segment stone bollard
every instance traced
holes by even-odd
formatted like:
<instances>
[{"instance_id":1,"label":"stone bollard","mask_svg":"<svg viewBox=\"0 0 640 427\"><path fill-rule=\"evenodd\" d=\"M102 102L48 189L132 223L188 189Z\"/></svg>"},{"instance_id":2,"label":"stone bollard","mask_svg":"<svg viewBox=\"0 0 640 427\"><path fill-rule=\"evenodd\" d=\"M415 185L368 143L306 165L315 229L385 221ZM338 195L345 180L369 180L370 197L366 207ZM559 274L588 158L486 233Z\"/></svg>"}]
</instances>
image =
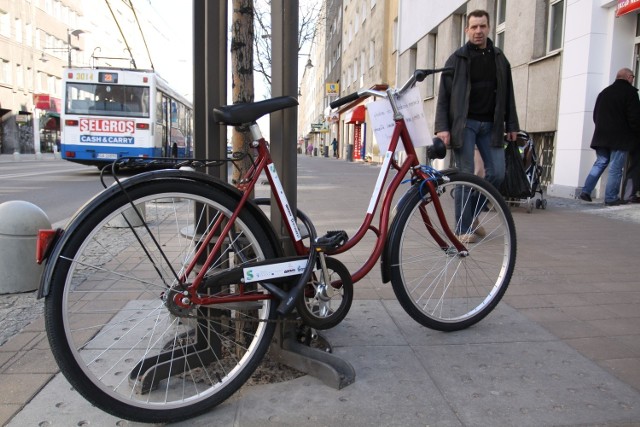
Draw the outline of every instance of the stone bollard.
<instances>
[{"instance_id":1,"label":"stone bollard","mask_svg":"<svg viewBox=\"0 0 640 427\"><path fill-rule=\"evenodd\" d=\"M40 229L51 229L51 224L46 214L37 206L25 201L8 201L0 205L0 273L0 294L24 292L32 291L38 288L40 278L44 265L38 265L35 260L37 234Z\"/></svg>"}]
</instances>

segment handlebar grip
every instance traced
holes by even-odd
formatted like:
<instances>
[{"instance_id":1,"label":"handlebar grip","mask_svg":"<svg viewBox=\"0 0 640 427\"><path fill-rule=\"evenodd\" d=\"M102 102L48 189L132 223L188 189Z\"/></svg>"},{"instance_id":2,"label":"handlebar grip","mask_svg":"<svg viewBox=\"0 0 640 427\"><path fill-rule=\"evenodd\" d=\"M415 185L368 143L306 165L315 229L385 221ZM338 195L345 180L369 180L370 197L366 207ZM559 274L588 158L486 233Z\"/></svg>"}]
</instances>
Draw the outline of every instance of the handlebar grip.
<instances>
[{"instance_id":1,"label":"handlebar grip","mask_svg":"<svg viewBox=\"0 0 640 427\"><path fill-rule=\"evenodd\" d=\"M330 107L332 108L336 108L353 101L357 100L360 96L357 91L344 97L338 99L330 103Z\"/></svg>"},{"instance_id":2,"label":"handlebar grip","mask_svg":"<svg viewBox=\"0 0 640 427\"><path fill-rule=\"evenodd\" d=\"M453 72L455 68L451 67L443 67L445 68L433 69L418 69L414 71L415 78L417 82L422 82L427 76L441 72L442 73Z\"/></svg>"},{"instance_id":3,"label":"handlebar grip","mask_svg":"<svg viewBox=\"0 0 640 427\"><path fill-rule=\"evenodd\" d=\"M442 159L446 158L447 150L446 146L440 137L434 137L432 145L427 146L427 153L428 159Z\"/></svg>"}]
</instances>

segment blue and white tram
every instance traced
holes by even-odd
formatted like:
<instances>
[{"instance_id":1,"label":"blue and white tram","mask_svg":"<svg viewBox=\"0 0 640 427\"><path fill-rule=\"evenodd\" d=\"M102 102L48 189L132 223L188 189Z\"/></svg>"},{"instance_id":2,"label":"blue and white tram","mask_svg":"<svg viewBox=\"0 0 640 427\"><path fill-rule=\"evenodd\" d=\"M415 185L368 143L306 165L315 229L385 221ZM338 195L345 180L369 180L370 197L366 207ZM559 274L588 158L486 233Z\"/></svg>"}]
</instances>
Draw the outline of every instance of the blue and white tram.
<instances>
[{"instance_id":1,"label":"blue and white tram","mask_svg":"<svg viewBox=\"0 0 640 427\"><path fill-rule=\"evenodd\" d=\"M153 71L109 68L70 68L64 70L64 105L61 117L62 130L60 151L62 159L99 167L116 159L124 157L150 158L157 157L190 158L193 154L192 131L192 106L190 102L170 88L168 84Z\"/></svg>"}]
</instances>

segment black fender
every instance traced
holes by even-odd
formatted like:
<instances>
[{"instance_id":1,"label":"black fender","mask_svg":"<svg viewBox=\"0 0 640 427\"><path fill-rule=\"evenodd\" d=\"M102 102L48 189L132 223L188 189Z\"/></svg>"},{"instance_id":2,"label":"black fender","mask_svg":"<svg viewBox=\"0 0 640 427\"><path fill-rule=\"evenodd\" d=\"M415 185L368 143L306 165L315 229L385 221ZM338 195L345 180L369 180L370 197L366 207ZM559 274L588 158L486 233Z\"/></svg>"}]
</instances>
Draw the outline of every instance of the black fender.
<instances>
[{"instance_id":1,"label":"black fender","mask_svg":"<svg viewBox=\"0 0 640 427\"><path fill-rule=\"evenodd\" d=\"M72 217L67 224L64 230L61 230L53 248L49 251L49 255L46 260L41 277L37 297L42 298L48 295L55 262L51 261L58 258L62 249L69 238L83 221L97 209L101 207L110 197L121 191L120 185L114 184L100 192L82 206ZM235 187L215 177L202 173L187 170L167 169L163 170L145 172L119 182L124 189L128 189L154 181L161 180L171 180L178 179L203 183L224 193L239 201L243 194ZM249 200L245 207L255 218L265 231L269 239L269 242L275 250L278 257L283 257L282 246L271 223L264 213L256 204Z\"/></svg>"},{"instance_id":2,"label":"black fender","mask_svg":"<svg viewBox=\"0 0 640 427\"><path fill-rule=\"evenodd\" d=\"M391 256L390 233L388 233L384 248L382 252L380 265L381 267L381 275L383 283L388 283L390 280L390 265L389 261ZM412 196L414 192L419 191L419 181L411 186L402 196L392 211L389 223L389 230L393 229L395 224L397 211L406 204L408 199ZM439 171L443 176L448 176L459 171L456 169L446 169Z\"/></svg>"}]
</instances>

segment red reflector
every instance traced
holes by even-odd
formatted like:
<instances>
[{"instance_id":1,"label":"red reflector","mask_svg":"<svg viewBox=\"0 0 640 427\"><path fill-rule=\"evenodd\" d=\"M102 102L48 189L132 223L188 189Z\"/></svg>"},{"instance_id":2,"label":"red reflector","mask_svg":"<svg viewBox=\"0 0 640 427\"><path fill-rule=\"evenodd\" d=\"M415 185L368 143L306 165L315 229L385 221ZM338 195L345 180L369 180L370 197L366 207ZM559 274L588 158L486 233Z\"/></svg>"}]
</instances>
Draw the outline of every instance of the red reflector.
<instances>
[{"instance_id":1,"label":"red reflector","mask_svg":"<svg viewBox=\"0 0 640 427\"><path fill-rule=\"evenodd\" d=\"M65 153L65 157L70 158L74 158L76 157L76 153L72 151L66 151Z\"/></svg>"},{"instance_id":2,"label":"red reflector","mask_svg":"<svg viewBox=\"0 0 640 427\"><path fill-rule=\"evenodd\" d=\"M57 230L39 230L36 245L36 261L39 265L45 260L49 253L53 242L55 241L57 234Z\"/></svg>"},{"instance_id":3,"label":"red reflector","mask_svg":"<svg viewBox=\"0 0 640 427\"><path fill-rule=\"evenodd\" d=\"M136 123L136 127L137 129L148 130L149 128L149 124L147 123Z\"/></svg>"},{"instance_id":4,"label":"red reflector","mask_svg":"<svg viewBox=\"0 0 640 427\"><path fill-rule=\"evenodd\" d=\"M65 125L68 126L78 126L79 122L78 120L68 119L66 120L65 121Z\"/></svg>"},{"instance_id":5,"label":"red reflector","mask_svg":"<svg viewBox=\"0 0 640 427\"><path fill-rule=\"evenodd\" d=\"M144 76L143 78L143 82L146 83L148 83L148 77Z\"/></svg>"},{"instance_id":6,"label":"red reflector","mask_svg":"<svg viewBox=\"0 0 640 427\"><path fill-rule=\"evenodd\" d=\"M68 73L68 78L71 79L73 78L73 73L71 72Z\"/></svg>"}]
</instances>

